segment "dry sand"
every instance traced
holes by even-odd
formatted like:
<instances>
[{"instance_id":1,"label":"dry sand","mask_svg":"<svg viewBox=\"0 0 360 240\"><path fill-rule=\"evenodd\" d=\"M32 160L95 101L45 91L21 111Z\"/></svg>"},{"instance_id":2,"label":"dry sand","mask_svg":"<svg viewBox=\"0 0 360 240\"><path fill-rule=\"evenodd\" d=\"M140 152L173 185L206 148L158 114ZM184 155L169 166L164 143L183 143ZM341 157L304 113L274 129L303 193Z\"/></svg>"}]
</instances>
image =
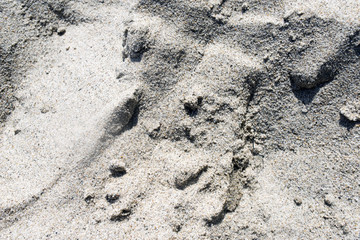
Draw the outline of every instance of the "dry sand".
<instances>
[{"instance_id":1,"label":"dry sand","mask_svg":"<svg viewBox=\"0 0 360 240\"><path fill-rule=\"evenodd\" d=\"M19 1L3 0L0 4L0 127L0 239L360 239L360 3L356 0L341 1L251 0L160 0L81 0L27 0Z\"/></svg>"}]
</instances>

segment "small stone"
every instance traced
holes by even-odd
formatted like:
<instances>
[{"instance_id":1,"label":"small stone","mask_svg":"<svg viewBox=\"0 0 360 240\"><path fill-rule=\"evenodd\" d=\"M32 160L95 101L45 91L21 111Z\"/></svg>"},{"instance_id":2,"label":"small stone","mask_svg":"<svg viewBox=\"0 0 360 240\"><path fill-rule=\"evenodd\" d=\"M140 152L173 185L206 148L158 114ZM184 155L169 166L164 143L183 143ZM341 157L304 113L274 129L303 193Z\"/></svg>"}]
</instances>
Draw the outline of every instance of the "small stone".
<instances>
[{"instance_id":1,"label":"small stone","mask_svg":"<svg viewBox=\"0 0 360 240\"><path fill-rule=\"evenodd\" d=\"M109 169L111 173L112 176L115 177L119 177L125 174L126 172L125 163L121 162L123 161L116 160L114 161L110 164Z\"/></svg>"},{"instance_id":2,"label":"small stone","mask_svg":"<svg viewBox=\"0 0 360 240\"><path fill-rule=\"evenodd\" d=\"M161 127L161 123L159 121L153 120L154 121L149 121L145 123L145 128L147 133L151 138L155 138L159 136L159 134Z\"/></svg>"},{"instance_id":3,"label":"small stone","mask_svg":"<svg viewBox=\"0 0 360 240\"><path fill-rule=\"evenodd\" d=\"M352 121L357 122L355 121L360 121L360 102L359 100L356 100L349 102L344 106L340 109L340 113L349 120Z\"/></svg>"},{"instance_id":4,"label":"small stone","mask_svg":"<svg viewBox=\"0 0 360 240\"><path fill-rule=\"evenodd\" d=\"M180 232L180 231L182 227L182 225L180 224L174 224L173 227L173 231L177 233Z\"/></svg>"},{"instance_id":5,"label":"small stone","mask_svg":"<svg viewBox=\"0 0 360 240\"><path fill-rule=\"evenodd\" d=\"M130 122L132 118L136 113L136 109L138 105L139 98L138 97L140 92L137 87L125 91L122 98L112 112L108 118L108 121L105 127L106 133L109 137L113 137L119 135Z\"/></svg>"},{"instance_id":6,"label":"small stone","mask_svg":"<svg viewBox=\"0 0 360 240\"><path fill-rule=\"evenodd\" d=\"M95 194L94 192L89 190L85 190L84 197L85 202L88 204L92 203L93 202L95 198Z\"/></svg>"},{"instance_id":7,"label":"small stone","mask_svg":"<svg viewBox=\"0 0 360 240\"><path fill-rule=\"evenodd\" d=\"M57 32L58 28L57 26L52 26L48 28L51 30L49 31L53 32Z\"/></svg>"},{"instance_id":8,"label":"small stone","mask_svg":"<svg viewBox=\"0 0 360 240\"><path fill-rule=\"evenodd\" d=\"M188 115L192 116L196 115L197 112L202 103L203 99L203 97L202 96L198 96L194 94L191 94L187 96L183 100L184 108L188 114Z\"/></svg>"},{"instance_id":9,"label":"small stone","mask_svg":"<svg viewBox=\"0 0 360 240\"><path fill-rule=\"evenodd\" d=\"M93 201L94 197L93 195L89 195L84 198L85 202L89 204Z\"/></svg>"},{"instance_id":10,"label":"small stone","mask_svg":"<svg viewBox=\"0 0 360 240\"><path fill-rule=\"evenodd\" d=\"M61 27L57 29L57 34L60 36L64 35L66 33L66 29L63 27Z\"/></svg>"},{"instance_id":11,"label":"small stone","mask_svg":"<svg viewBox=\"0 0 360 240\"><path fill-rule=\"evenodd\" d=\"M122 209L119 211L111 215L110 220L113 221L122 221L128 218L131 214L131 209L129 209L125 208L127 209Z\"/></svg>"},{"instance_id":12,"label":"small stone","mask_svg":"<svg viewBox=\"0 0 360 240\"><path fill-rule=\"evenodd\" d=\"M334 205L335 201L335 197L333 195L329 194L327 194L324 199L324 203L328 206L330 207Z\"/></svg>"},{"instance_id":13,"label":"small stone","mask_svg":"<svg viewBox=\"0 0 360 240\"><path fill-rule=\"evenodd\" d=\"M270 56L268 55L264 56L263 59L264 63L266 63L270 60Z\"/></svg>"},{"instance_id":14,"label":"small stone","mask_svg":"<svg viewBox=\"0 0 360 240\"><path fill-rule=\"evenodd\" d=\"M327 61L318 59L320 60L318 62L312 63L312 61L300 64L295 64L291 69L289 73L289 79L291 83L293 90L298 90L311 89L318 87L322 84L332 81L335 77L337 75L339 66L332 64L332 61L328 60ZM289 52L292 51L291 48L288 48ZM330 54L332 53L327 53Z\"/></svg>"},{"instance_id":15,"label":"small stone","mask_svg":"<svg viewBox=\"0 0 360 240\"><path fill-rule=\"evenodd\" d=\"M120 195L118 194L107 194L105 198L106 198L106 199L109 203L113 203L117 201L120 197Z\"/></svg>"},{"instance_id":16,"label":"small stone","mask_svg":"<svg viewBox=\"0 0 360 240\"><path fill-rule=\"evenodd\" d=\"M244 13L249 10L249 4L246 2L242 4L242 12Z\"/></svg>"},{"instance_id":17,"label":"small stone","mask_svg":"<svg viewBox=\"0 0 360 240\"><path fill-rule=\"evenodd\" d=\"M294 203L298 206L302 205L302 200L300 198L296 197L295 199L294 197Z\"/></svg>"},{"instance_id":18,"label":"small stone","mask_svg":"<svg viewBox=\"0 0 360 240\"><path fill-rule=\"evenodd\" d=\"M19 133L22 131L18 129L14 131L15 135L19 134Z\"/></svg>"},{"instance_id":19,"label":"small stone","mask_svg":"<svg viewBox=\"0 0 360 240\"><path fill-rule=\"evenodd\" d=\"M49 112L51 110L47 107L43 107L43 109L42 107L40 111L42 111L40 112L44 114Z\"/></svg>"},{"instance_id":20,"label":"small stone","mask_svg":"<svg viewBox=\"0 0 360 240\"><path fill-rule=\"evenodd\" d=\"M295 34L294 33L290 33L289 35L289 39L291 42L295 42L297 38Z\"/></svg>"},{"instance_id":21,"label":"small stone","mask_svg":"<svg viewBox=\"0 0 360 240\"><path fill-rule=\"evenodd\" d=\"M302 108L301 112L304 114L308 113L308 111L306 107L305 107L303 108Z\"/></svg>"}]
</instances>

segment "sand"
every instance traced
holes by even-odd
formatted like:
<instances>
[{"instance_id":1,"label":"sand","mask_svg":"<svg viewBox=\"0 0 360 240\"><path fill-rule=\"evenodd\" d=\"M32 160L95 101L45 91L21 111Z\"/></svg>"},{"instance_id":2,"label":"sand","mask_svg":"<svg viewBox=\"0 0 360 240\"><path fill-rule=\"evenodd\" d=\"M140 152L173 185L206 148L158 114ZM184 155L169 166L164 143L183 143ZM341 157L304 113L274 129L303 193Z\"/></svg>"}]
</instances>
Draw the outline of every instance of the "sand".
<instances>
[{"instance_id":1,"label":"sand","mask_svg":"<svg viewBox=\"0 0 360 240\"><path fill-rule=\"evenodd\" d=\"M360 121L360 26L358 1L306 1L284 0L268 1L206 0L76 1L15 1L5 0L0 5L0 82L1 86L0 175L0 235L2 239L356 239L360 237Z\"/></svg>"}]
</instances>

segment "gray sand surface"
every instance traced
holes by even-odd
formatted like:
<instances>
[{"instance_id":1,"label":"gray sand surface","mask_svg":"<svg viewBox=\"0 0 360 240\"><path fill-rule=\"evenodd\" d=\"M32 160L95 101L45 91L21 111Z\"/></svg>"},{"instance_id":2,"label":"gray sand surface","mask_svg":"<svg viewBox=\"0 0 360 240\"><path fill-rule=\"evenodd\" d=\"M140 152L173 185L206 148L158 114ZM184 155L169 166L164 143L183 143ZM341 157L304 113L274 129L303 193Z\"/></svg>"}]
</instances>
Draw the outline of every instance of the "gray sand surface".
<instances>
[{"instance_id":1,"label":"gray sand surface","mask_svg":"<svg viewBox=\"0 0 360 240\"><path fill-rule=\"evenodd\" d=\"M314 0L310 1L286 0L79 0L1 0L0 8L0 239L360 239L360 2L356 0Z\"/></svg>"}]
</instances>

